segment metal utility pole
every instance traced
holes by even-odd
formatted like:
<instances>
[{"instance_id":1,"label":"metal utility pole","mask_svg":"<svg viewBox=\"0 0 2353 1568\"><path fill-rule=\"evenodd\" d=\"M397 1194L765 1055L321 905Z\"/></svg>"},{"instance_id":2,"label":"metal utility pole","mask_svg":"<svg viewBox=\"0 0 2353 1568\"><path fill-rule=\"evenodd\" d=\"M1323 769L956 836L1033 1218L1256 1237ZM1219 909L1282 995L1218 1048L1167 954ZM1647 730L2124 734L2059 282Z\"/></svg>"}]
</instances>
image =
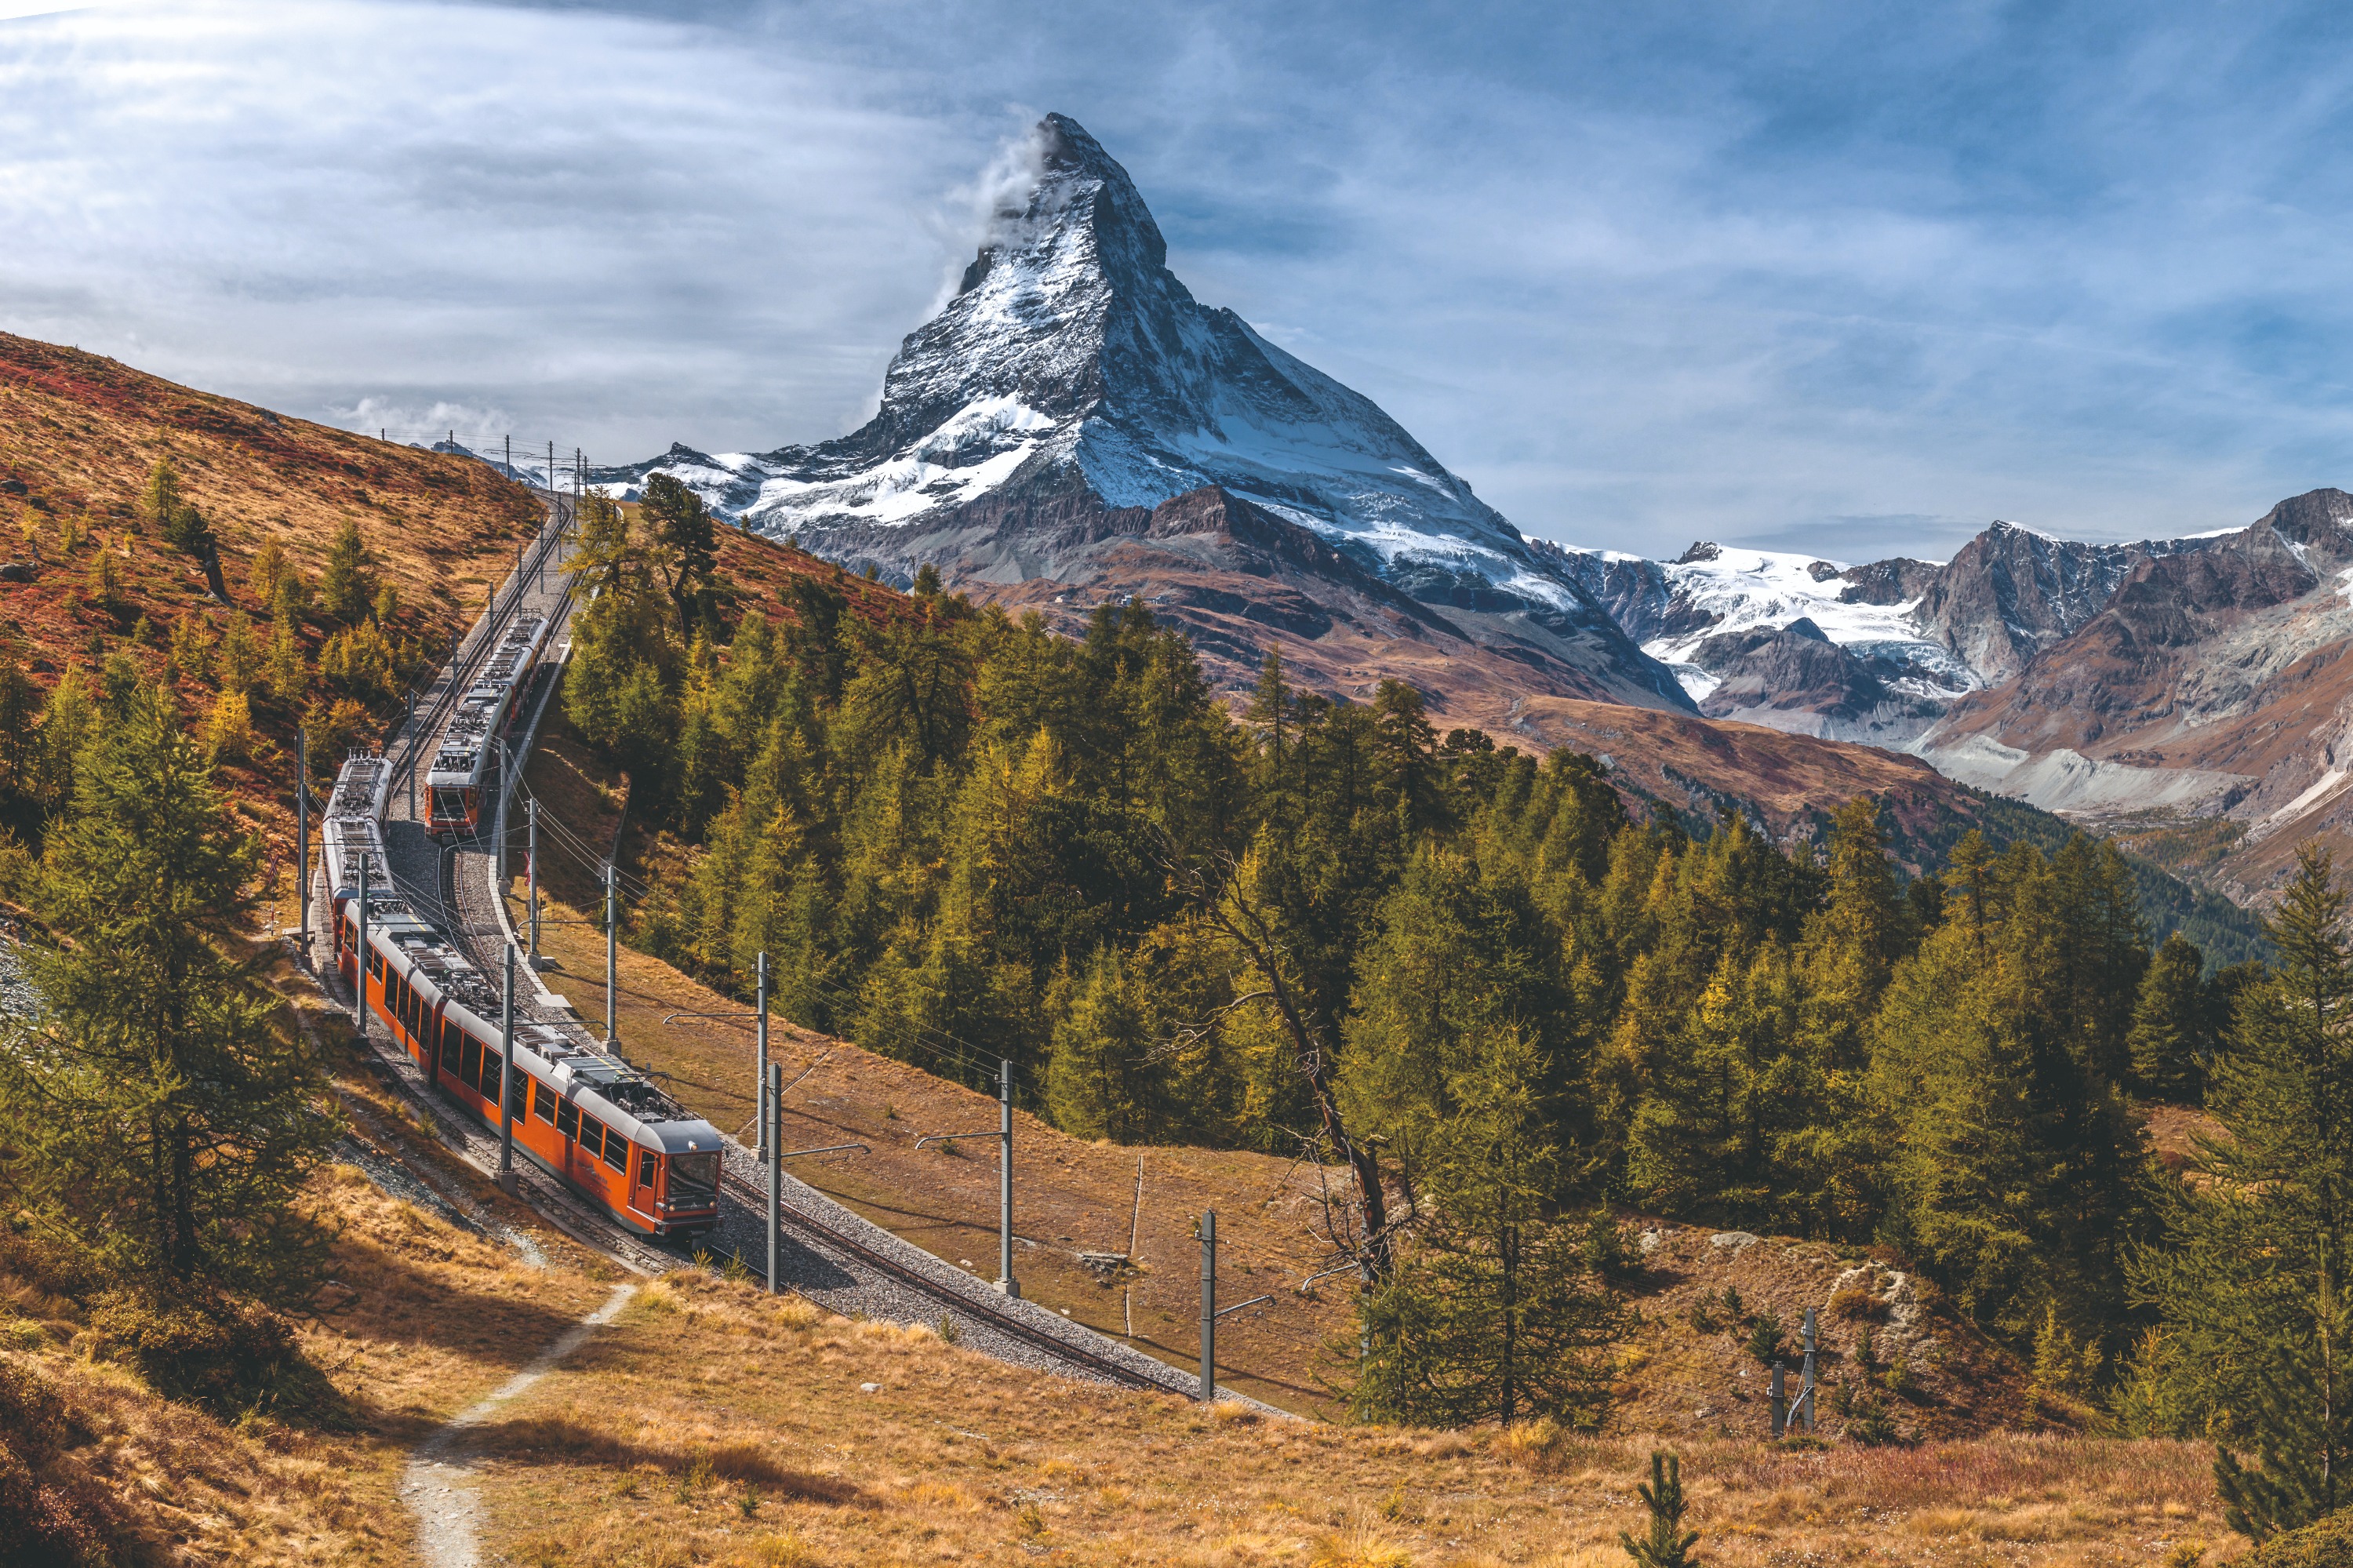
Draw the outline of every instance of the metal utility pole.
<instances>
[{"instance_id":1,"label":"metal utility pole","mask_svg":"<svg viewBox=\"0 0 2353 1568\"><path fill-rule=\"evenodd\" d=\"M554 444L551 440L548 444L548 450L546 471L546 488L553 500L556 490L554 469Z\"/></svg>"},{"instance_id":2,"label":"metal utility pole","mask_svg":"<svg viewBox=\"0 0 2353 1568\"><path fill-rule=\"evenodd\" d=\"M929 1145L987 1138L995 1138L1000 1144L1000 1275L997 1287L1008 1297L1018 1298L1021 1293L1013 1267L1013 1195L1012 1063L1008 1060L1000 1059L1000 1123L997 1131L919 1137L914 1146L918 1150ZM780 1151L777 1159L790 1157Z\"/></svg>"},{"instance_id":3,"label":"metal utility pole","mask_svg":"<svg viewBox=\"0 0 2353 1568\"><path fill-rule=\"evenodd\" d=\"M1781 1361L1777 1360L1771 1364L1769 1384L1769 1410L1772 1437L1778 1439L1783 1436L1788 1425L1785 1396L1785 1369Z\"/></svg>"},{"instance_id":4,"label":"metal utility pole","mask_svg":"<svg viewBox=\"0 0 2353 1568\"><path fill-rule=\"evenodd\" d=\"M1020 1293L1013 1265L1013 1127L1012 1115L1013 1067L1009 1059L1000 1059L1000 1266L999 1289L1008 1298L1018 1299Z\"/></svg>"},{"instance_id":5,"label":"metal utility pole","mask_svg":"<svg viewBox=\"0 0 2353 1568\"><path fill-rule=\"evenodd\" d=\"M305 738L298 724L296 733L296 799L298 834L298 935L301 955L306 967L311 960L308 918L310 900L309 852L309 795Z\"/></svg>"},{"instance_id":6,"label":"metal utility pole","mask_svg":"<svg viewBox=\"0 0 2353 1568\"><path fill-rule=\"evenodd\" d=\"M617 1044L617 910L615 866L608 863L606 874L606 1019L605 1044L608 1048Z\"/></svg>"},{"instance_id":7,"label":"metal utility pole","mask_svg":"<svg viewBox=\"0 0 2353 1568\"><path fill-rule=\"evenodd\" d=\"M1214 1210L1205 1211L1199 1227L1201 1245L1199 1347L1199 1400L1204 1403L1214 1402L1215 1394L1216 1255L1216 1219Z\"/></svg>"},{"instance_id":8,"label":"metal utility pole","mask_svg":"<svg viewBox=\"0 0 2353 1568\"><path fill-rule=\"evenodd\" d=\"M505 438L505 458L504 471L512 481L514 475L512 461L512 436L510 432Z\"/></svg>"},{"instance_id":9,"label":"metal utility pole","mask_svg":"<svg viewBox=\"0 0 2353 1568\"><path fill-rule=\"evenodd\" d=\"M768 956L763 949L757 956L757 975L755 994L756 1082L762 1098L758 1120L759 1131L754 1152L756 1158L765 1161L781 1145L768 1138L765 1097L769 1083Z\"/></svg>"},{"instance_id":10,"label":"metal utility pole","mask_svg":"<svg viewBox=\"0 0 2353 1568\"><path fill-rule=\"evenodd\" d=\"M417 818L417 741L415 734L416 717L416 691L411 685L406 695L407 716L403 732L406 743L409 818L414 822Z\"/></svg>"},{"instance_id":11,"label":"metal utility pole","mask_svg":"<svg viewBox=\"0 0 2353 1568\"><path fill-rule=\"evenodd\" d=\"M781 1063L770 1069L771 1077L763 1079L762 1096L776 1125L768 1126L765 1118L762 1131L768 1173L766 1229L767 1240L767 1289L771 1295L779 1293L779 1262L781 1215L781 1160L774 1157L781 1149L781 1101L784 1086Z\"/></svg>"},{"instance_id":12,"label":"metal utility pole","mask_svg":"<svg viewBox=\"0 0 2353 1568\"><path fill-rule=\"evenodd\" d=\"M531 967L536 971L539 965L540 908L536 871L537 820L537 803L535 796L527 800L528 834L527 844L528 916Z\"/></svg>"},{"instance_id":13,"label":"metal utility pole","mask_svg":"<svg viewBox=\"0 0 2353 1568\"><path fill-rule=\"evenodd\" d=\"M366 1013L369 867L369 855L363 851L359 858L359 873L356 925L357 933L355 1001L354 1022L361 1041L365 1042L368 1031Z\"/></svg>"},{"instance_id":14,"label":"metal utility pole","mask_svg":"<svg viewBox=\"0 0 2353 1568\"><path fill-rule=\"evenodd\" d=\"M1809 1306L1804 1311L1802 1345L1803 1352L1800 1389L1798 1406L1807 1432L1813 1432L1815 1425L1815 1405L1817 1330L1816 1309Z\"/></svg>"},{"instance_id":15,"label":"metal utility pole","mask_svg":"<svg viewBox=\"0 0 2353 1568\"><path fill-rule=\"evenodd\" d=\"M515 947L511 938L504 948L504 978L501 1013L501 1054L499 1082L499 1097L501 1139L498 1181L501 1189L512 1194L514 1191L512 1102L514 1032Z\"/></svg>"}]
</instances>

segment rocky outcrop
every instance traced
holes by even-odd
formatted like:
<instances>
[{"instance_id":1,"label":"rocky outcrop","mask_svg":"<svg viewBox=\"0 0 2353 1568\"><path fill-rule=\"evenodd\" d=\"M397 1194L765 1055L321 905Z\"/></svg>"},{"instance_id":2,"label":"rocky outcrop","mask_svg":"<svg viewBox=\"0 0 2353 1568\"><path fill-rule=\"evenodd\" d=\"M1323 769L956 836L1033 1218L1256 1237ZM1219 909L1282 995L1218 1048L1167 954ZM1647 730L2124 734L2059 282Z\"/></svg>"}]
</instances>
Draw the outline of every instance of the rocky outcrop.
<instances>
[{"instance_id":1,"label":"rocky outcrop","mask_svg":"<svg viewBox=\"0 0 2353 1568\"><path fill-rule=\"evenodd\" d=\"M2211 874L2217 885L2242 898L2264 899L2291 870L2295 845L2353 832L2353 794L2339 788L2353 769L2353 619L2345 574L2353 564L2353 494L2322 489L2283 502L2245 529L2137 561L2101 611L2037 652L2010 682L1964 699L1919 743L1921 753L1957 779L2094 820L2155 812L2213 820Z\"/></svg>"},{"instance_id":2,"label":"rocky outcrop","mask_svg":"<svg viewBox=\"0 0 2353 1568\"><path fill-rule=\"evenodd\" d=\"M1693 652L1691 662L1717 680L1700 704L1703 715L1756 723L1826 738L1898 747L1915 737L1943 712L1942 705L1902 690L1910 667L1884 656L1865 656L1831 642L1812 620L1802 618L1783 628L1725 634L1705 640Z\"/></svg>"},{"instance_id":3,"label":"rocky outcrop","mask_svg":"<svg viewBox=\"0 0 2353 1568\"><path fill-rule=\"evenodd\" d=\"M2075 631L2102 611L2137 566L2155 556L2196 550L2201 541L2105 544L2063 540L1999 520L1968 544L1923 587L1914 616L1924 631L1958 656L1990 684L2015 675L2041 650Z\"/></svg>"}]
</instances>

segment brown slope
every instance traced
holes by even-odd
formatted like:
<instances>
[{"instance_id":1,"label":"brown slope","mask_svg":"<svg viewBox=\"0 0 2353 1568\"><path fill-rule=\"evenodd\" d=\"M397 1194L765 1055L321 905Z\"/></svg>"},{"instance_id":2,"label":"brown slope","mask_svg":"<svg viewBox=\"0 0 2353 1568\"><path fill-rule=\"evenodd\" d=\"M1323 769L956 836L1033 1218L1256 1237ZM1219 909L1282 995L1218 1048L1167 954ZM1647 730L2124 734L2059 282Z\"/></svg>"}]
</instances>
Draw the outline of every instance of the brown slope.
<instances>
[{"instance_id":1,"label":"brown slope","mask_svg":"<svg viewBox=\"0 0 2353 1568\"><path fill-rule=\"evenodd\" d=\"M814 529L818 548L829 558L876 562L899 574L932 563L954 588L1009 608L1038 608L1061 630L1078 630L1096 605L1137 598L1186 629L1220 687L1245 692L1256 680L1266 652L1279 641L1299 681L1335 695L1367 695L1384 675L1409 681L1459 724L1501 716L1514 695L1539 694L1688 711L1690 705L1670 674L1639 650L1597 604L1558 612L1497 592L1472 576L1424 575L1410 592L1379 577L1312 531L1213 486L1148 507L1110 507L1082 485L999 494L904 526Z\"/></svg>"},{"instance_id":2,"label":"brown slope","mask_svg":"<svg viewBox=\"0 0 2353 1568\"><path fill-rule=\"evenodd\" d=\"M0 554L28 566L37 546L40 564L29 581L0 580L0 637L19 649L38 684L50 685L69 664L90 670L121 651L153 677L164 673L171 622L192 611L218 637L233 616L244 616L259 645L270 637L268 611L247 586L252 556L273 540L315 581L341 522L352 517L404 604L392 632L429 651L446 650L480 611L491 583L503 574L543 514L531 494L474 459L385 443L171 383L104 357L0 333ZM98 548L122 549L153 463L166 457L180 470L185 492L215 528L229 604L215 600L196 563L151 535L128 538L122 609L113 613L89 599L83 586ZM291 747L297 717L257 693L252 712L259 744L250 758L224 759L227 781L263 825L291 917ZM179 700L193 723L218 695L207 678L179 686ZM330 627L315 620L303 630L306 657L314 662ZM79 551L60 554L69 523L89 536ZM143 620L154 632L148 642L135 641Z\"/></svg>"},{"instance_id":3,"label":"brown slope","mask_svg":"<svg viewBox=\"0 0 2353 1568\"><path fill-rule=\"evenodd\" d=\"M58 525L70 516L108 534L129 524L153 461L168 457L218 535L231 598L240 598L250 556L273 538L315 577L342 519L353 516L416 615L409 634L448 634L474 614L490 581L506 568L518 541L536 524L541 510L526 493L472 459L385 443L174 384L103 357L0 333L0 519L9 556L26 559L25 523L35 524L44 562L56 568ZM6 610L37 646L58 651L85 636L95 623L62 602L89 561L85 556L26 585L5 585ZM132 610L161 621L195 602L200 588L186 562L151 538L136 542L128 567Z\"/></svg>"},{"instance_id":4,"label":"brown slope","mask_svg":"<svg viewBox=\"0 0 2353 1568\"><path fill-rule=\"evenodd\" d=\"M1602 760L1618 791L1640 815L1665 806L1700 830L1725 810L1736 810L1782 842L1823 842L1830 815L1837 807L1862 795L1881 800L1894 857L1913 874L1936 867L1954 839L1971 826L1987 826L1981 797L1918 758L1870 747L1829 740L1746 723L1708 719L1573 700L1531 696L1519 704L1499 736L1533 743L1540 750L1567 746Z\"/></svg>"}]
</instances>

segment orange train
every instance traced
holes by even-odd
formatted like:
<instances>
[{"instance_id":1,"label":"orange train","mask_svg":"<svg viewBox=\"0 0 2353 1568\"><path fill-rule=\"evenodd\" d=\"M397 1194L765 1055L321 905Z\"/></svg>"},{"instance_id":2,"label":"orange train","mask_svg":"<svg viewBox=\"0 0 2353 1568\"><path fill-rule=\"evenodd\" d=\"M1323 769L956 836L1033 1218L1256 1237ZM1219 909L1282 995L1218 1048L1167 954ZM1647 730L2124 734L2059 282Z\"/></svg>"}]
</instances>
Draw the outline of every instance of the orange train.
<instances>
[{"instance_id":1,"label":"orange train","mask_svg":"<svg viewBox=\"0 0 2353 1568\"><path fill-rule=\"evenodd\" d=\"M517 1022L508 1105L515 1150L632 1231L656 1236L700 1234L716 1225L721 1135L618 1056L559 1026ZM455 949L395 886L386 885L380 824L392 769L381 756L354 756L343 765L327 810L325 854L332 886L336 965L348 982L359 984L359 863L363 853L370 857L365 934L367 1004L447 1098L494 1131L500 1126L501 998L499 988Z\"/></svg>"}]
</instances>

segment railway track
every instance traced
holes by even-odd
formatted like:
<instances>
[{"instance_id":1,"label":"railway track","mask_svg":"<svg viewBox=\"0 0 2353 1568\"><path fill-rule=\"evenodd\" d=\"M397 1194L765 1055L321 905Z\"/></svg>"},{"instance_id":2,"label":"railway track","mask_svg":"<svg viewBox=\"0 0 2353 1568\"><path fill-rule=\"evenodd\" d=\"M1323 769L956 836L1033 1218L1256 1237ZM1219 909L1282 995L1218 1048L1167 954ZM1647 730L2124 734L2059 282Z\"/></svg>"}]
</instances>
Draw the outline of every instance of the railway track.
<instances>
[{"instance_id":1,"label":"railway track","mask_svg":"<svg viewBox=\"0 0 2353 1568\"><path fill-rule=\"evenodd\" d=\"M828 1249L852 1256L861 1265L936 1301L959 1315L986 1318L996 1331L1124 1387L1169 1391L1169 1382L1072 1344L1024 1321L1010 1312L997 1312L961 1291L955 1290L820 1222L787 1202L779 1205L779 1225ZM765 1218L765 1194L749 1182L730 1173L723 1176L722 1191Z\"/></svg>"}]
</instances>

